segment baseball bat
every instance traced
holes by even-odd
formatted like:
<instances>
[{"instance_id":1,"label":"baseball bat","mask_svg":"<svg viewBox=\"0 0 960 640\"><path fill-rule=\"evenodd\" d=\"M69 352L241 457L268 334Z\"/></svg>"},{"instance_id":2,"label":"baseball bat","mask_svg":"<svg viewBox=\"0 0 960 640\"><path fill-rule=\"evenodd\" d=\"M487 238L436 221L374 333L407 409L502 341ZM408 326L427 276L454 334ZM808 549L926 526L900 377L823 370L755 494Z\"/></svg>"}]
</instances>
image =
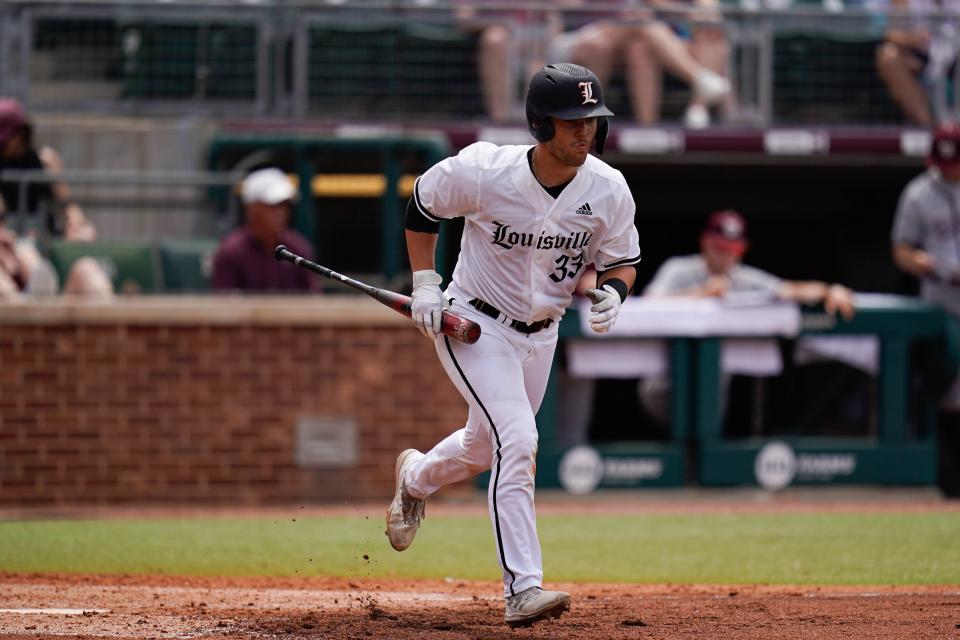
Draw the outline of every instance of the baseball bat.
<instances>
[{"instance_id":1,"label":"baseball bat","mask_svg":"<svg viewBox=\"0 0 960 640\"><path fill-rule=\"evenodd\" d=\"M412 299L408 296L373 286L348 277L304 258L291 252L283 245L278 245L275 249L275 258L279 261L286 260L298 266L314 272L331 279L340 281L349 286L359 290L383 304L408 317L412 317L411 305ZM464 343L471 344L476 343L481 334L481 327L477 323L447 311L443 311L441 321L441 333Z\"/></svg>"}]
</instances>

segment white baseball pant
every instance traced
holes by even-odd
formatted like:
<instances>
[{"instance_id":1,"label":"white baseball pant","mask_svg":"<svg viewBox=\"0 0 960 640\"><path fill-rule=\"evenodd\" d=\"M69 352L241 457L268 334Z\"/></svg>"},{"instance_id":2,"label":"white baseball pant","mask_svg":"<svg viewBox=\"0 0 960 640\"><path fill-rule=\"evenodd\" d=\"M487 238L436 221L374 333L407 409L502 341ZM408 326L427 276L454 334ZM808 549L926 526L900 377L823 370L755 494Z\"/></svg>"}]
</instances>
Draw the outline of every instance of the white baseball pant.
<instances>
[{"instance_id":1,"label":"white baseball pant","mask_svg":"<svg viewBox=\"0 0 960 640\"><path fill-rule=\"evenodd\" d=\"M452 286L446 291L454 300L452 311L480 323L483 333L478 343L467 345L440 335L436 341L438 356L448 375L469 405L467 425L448 436L410 467L405 478L407 489L415 498L426 498L443 486L464 480L486 470L491 470L488 501L498 560L503 572L505 598L534 586L542 586L542 557L536 529L534 498L536 459L538 443L535 415L541 404L551 370L557 339L557 323L528 336L476 310L466 302L469 298Z\"/></svg>"}]
</instances>

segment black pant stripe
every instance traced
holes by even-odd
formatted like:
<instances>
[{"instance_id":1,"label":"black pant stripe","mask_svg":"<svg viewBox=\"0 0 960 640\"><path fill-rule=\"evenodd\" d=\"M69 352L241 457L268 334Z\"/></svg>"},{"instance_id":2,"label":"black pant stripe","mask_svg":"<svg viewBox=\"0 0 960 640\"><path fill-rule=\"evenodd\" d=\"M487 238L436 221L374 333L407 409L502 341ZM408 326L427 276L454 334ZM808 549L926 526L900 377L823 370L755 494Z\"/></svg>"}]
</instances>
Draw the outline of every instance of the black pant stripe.
<instances>
[{"instance_id":1,"label":"black pant stripe","mask_svg":"<svg viewBox=\"0 0 960 640\"><path fill-rule=\"evenodd\" d=\"M485 415L493 431L497 446L496 450L497 462L496 469L494 473L493 498L493 507L498 549L504 569L511 577L509 588L511 595L516 595L513 588L515 580L515 575L507 564L503 544L498 512L497 497L497 489L502 459L500 438L495 425L485 407L465 375L454 355L448 337L444 335L444 341L451 359L465 384Z\"/></svg>"}]
</instances>

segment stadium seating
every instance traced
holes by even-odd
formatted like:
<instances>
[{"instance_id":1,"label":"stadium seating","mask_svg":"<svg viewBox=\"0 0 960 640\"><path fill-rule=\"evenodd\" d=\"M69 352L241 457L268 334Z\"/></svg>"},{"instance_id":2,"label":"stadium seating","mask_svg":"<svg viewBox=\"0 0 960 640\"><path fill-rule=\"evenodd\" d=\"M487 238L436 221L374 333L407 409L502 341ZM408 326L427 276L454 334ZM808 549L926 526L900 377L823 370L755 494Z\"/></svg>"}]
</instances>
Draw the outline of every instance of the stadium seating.
<instances>
[{"instance_id":1,"label":"stadium seating","mask_svg":"<svg viewBox=\"0 0 960 640\"><path fill-rule=\"evenodd\" d=\"M144 22L125 25L121 36L123 57L123 96L130 98L180 98L201 97L213 99L234 99L249 100L255 98L257 82L257 39L255 26L246 24L169 24Z\"/></svg>"},{"instance_id":2,"label":"stadium seating","mask_svg":"<svg viewBox=\"0 0 960 640\"><path fill-rule=\"evenodd\" d=\"M477 67L477 33L460 29L451 13L408 8L403 13L363 10L338 2L342 9L311 7L300 14L302 27L289 42L271 42L258 14L242 15L224 12L186 14L174 17L164 13L131 16L121 13L37 18L31 29L35 36L31 58L31 91L39 101L62 106L93 99L118 99L147 108L164 100L199 100L198 106L250 107L258 110L280 108L274 115L286 115L290 100L296 101L294 112L325 118L380 121L473 120L483 117L483 102ZM728 26L734 72L745 96L756 94L758 79L773 98L767 124L903 124L903 119L876 73L873 54L884 33L882 15L853 10L827 16L784 13L773 17L759 37L751 18L731 16ZM679 121L689 94L685 84L665 74L663 121ZM610 80L608 100L618 114L628 114L631 110L619 68ZM268 58L287 67L288 82L271 85L271 95L263 93L267 85L258 73ZM771 73L760 78L746 77L760 73L752 59L769 55ZM798 9L815 12L826 7L820 0L796 0Z\"/></svg>"},{"instance_id":3,"label":"stadium seating","mask_svg":"<svg viewBox=\"0 0 960 640\"><path fill-rule=\"evenodd\" d=\"M209 291L212 272L212 259L218 243L216 239L162 239L154 243L146 241L98 242L93 243L54 241L49 246L49 257L63 282L73 264L80 257L91 256L103 264L117 291L121 293L193 293Z\"/></svg>"},{"instance_id":4,"label":"stadium seating","mask_svg":"<svg viewBox=\"0 0 960 640\"><path fill-rule=\"evenodd\" d=\"M356 23L314 28L309 31L309 92L310 110L326 114L355 114L391 119L414 115L419 118L430 116L443 119L477 116L483 109L475 63L476 37L447 26L423 24Z\"/></svg>"},{"instance_id":5,"label":"stadium seating","mask_svg":"<svg viewBox=\"0 0 960 640\"><path fill-rule=\"evenodd\" d=\"M204 292L209 290L212 271L212 259L218 243L214 240L183 240L165 239L157 244L162 272L164 290L168 292Z\"/></svg>"},{"instance_id":6,"label":"stadium seating","mask_svg":"<svg viewBox=\"0 0 960 640\"><path fill-rule=\"evenodd\" d=\"M100 261L113 283L115 290L121 293L150 293L158 291L160 286L160 279L152 244L144 241L110 242L70 242L58 240L50 242L49 256L62 281L65 281L74 262L79 258L89 256Z\"/></svg>"},{"instance_id":7,"label":"stadium seating","mask_svg":"<svg viewBox=\"0 0 960 640\"><path fill-rule=\"evenodd\" d=\"M811 124L824 123L891 124L901 121L900 111L890 99L887 91L877 74L874 62L874 52L881 40L869 34L854 35L832 34L814 30L792 30L778 33L774 39L774 120L778 122Z\"/></svg>"}]
</instances>

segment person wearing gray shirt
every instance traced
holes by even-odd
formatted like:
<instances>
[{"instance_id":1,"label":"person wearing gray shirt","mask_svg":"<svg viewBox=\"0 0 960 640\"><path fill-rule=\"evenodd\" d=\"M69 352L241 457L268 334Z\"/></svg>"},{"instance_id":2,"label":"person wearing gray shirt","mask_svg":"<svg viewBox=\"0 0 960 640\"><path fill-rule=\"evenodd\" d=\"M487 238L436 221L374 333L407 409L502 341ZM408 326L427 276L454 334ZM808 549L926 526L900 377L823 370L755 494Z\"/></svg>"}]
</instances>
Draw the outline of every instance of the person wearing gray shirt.
<instances>
[{"instance_id":1,"label":"person wearing gray shirt","mask_svg":"<svg viewBox=\"0 0 960 640\"><path fill-rule=\"evenodd\" d=\"M955 318L960 319L960 125L946 123L936 127L927 159L928 169L908 183L900 197L891 234L892 256L897 267L921 280L921 298L940 306ZM938 423L938 484L947 495L960 495L960 378L955 378L941 400L941 414Z\"/></svg>"},{"instance_id":2,"label":"person wearing gray shirt","mask_svg":"<svg viewBox=\"0 0 960 640\"><path fill-rule=\"evenodd\" d=\"M897 208L891 235L893 259L898 268L922 280L921 298L940 306L954 316L960 318L960 127L954 124L945 124L937 128L928 158L928 169L908 183L901 195Z\"/></svg>"},{"instance_id":3,"label":"person wearing gray shirt","mask_svg":"<svg viewBox=\"0 0 960 640\"><path fill-rule=\"evenodd\" d=\"M854 315L853 292L839 284L830 285L819 281L799 281L783 280L762 270L742 264L742 258L749 245L746 221L737 211L725 210L711 214L700 237L701 253L692 255L670 258L658 270L644 291L644 296L716 297L730 302L788 300L809 304L823 303L826 310L832 315L838 312L847 320Z\"/></svg>"},{"instance_id":4,"label":"person wearing gray shirt","mask_svg":"<svg viewBox=\"0 0 960 640\"><path fill-rule=\"evenodd\" d=\"M742 215L733 210L722 210L710 215L700 237L700 254L670 258L663 263L643 292L644 297L715 297L732 304L748 304L787 300L810 304L823 303L827 312L833 315L839 312L846 320L854 316L854 296L852 290L837 284L830 285L819 281L796 281L784 280L762 270L742 264L742 259L749 245L746 222ZM669 396L669 378L644 378L640 381L639 394L641 401L650 414L663 421L667 419ZM725 398L730 376L724 375L721 380L721 397Z\"/></svg>"}]
</instances>

